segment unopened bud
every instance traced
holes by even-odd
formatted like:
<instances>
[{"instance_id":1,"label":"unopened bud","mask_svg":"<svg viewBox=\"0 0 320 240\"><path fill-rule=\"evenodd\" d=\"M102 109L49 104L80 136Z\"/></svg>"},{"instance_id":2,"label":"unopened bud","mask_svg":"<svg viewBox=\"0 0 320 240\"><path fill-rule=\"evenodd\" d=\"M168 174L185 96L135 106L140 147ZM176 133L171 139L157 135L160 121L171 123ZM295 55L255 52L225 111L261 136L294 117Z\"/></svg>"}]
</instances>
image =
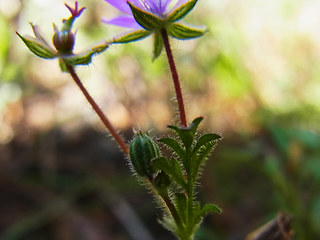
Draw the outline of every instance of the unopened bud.
<instances>
[{"instance_id":1,"label":"unopened bud","mask_svg":"<svg viewBox=\"0 0 320 240\"><path fill-rule=\"evenodd\" d=\"M159 148L149 135L145 133L139 132L134 137L130 144L129 151L130 149L130 159L133 167L136 172L139 176L148 177L152 178L155 172L156 172L151 166L151 161L156 158L160 156L160 152Z\"/></svg>"},{"instance_id":2,"label":"unopened bud","mask_svg":"<svg viewBox=\"0 0 320 240\"><path fill-rule=\"evenodd\" d=\"M75 41L75 39L74 34L70 31L58 31L54 34L53 39L53 43L55 47L57 50L58 51L62 53L70 53L72 52Z\"/></svg>"}]
</instances>

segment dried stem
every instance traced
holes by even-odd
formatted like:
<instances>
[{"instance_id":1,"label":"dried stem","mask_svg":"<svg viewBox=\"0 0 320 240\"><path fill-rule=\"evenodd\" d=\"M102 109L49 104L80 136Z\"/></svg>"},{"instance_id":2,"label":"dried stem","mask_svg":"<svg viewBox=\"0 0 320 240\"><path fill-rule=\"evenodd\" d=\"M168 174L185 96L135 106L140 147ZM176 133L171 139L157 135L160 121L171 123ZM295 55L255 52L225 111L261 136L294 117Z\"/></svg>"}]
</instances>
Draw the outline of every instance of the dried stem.
<instances>
[{"instance_id":1,"label":"dried stem","mask_svg":"<svg viewBox=\"0 0 320 240\"><path fill-rule=\"evenodd\" d=\"M187 127L186 113L185 112L184 103L180 84L179 79L178 73L176 68L175 63L170 45L168 35L166 30L162 29L161 33L164 44L166 50L167 56L171 71L175 89L178 105L180 117L181 125L185 127Z\"/></svg>"},{"instance_id":2,"label":"dried stem","mask_svg":"<svg viewBox=\"0 0 320 240\"><path fill-rule=\"evenodd\" d=\"M115 129L109 120L95 101L91 96L83 85L80 79L74 70L73 66L66 64L68 70L73 79L80 89L92 107L103 123L113 137L120 147L123 152L128 155L129 153L128 147L125 142L123 138L121 136Z\"/></svg>"}]
</instances>

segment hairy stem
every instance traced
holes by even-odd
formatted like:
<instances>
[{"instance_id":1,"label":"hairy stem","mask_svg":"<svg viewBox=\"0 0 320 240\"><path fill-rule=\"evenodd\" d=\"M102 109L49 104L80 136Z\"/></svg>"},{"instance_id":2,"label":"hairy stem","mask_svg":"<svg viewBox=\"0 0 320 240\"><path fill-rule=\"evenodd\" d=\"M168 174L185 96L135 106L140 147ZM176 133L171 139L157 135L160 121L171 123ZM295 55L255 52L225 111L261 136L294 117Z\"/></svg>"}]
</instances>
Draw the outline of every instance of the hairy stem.
<instances>
[{"instance_id":1,"label":"hairy stem","mask_svg":"<svg viewBox=\"0 0 320 240\"><path fill-rule=\"evenodd\" d=\"M179 78L172 52L169 41L168 35L166 30L162 29L161 33L164 44L166 51L167 56L173 80L177 99L180 117L181 124L183 127L187 127L187 123L185 110L182 92L181 89Z\"/></svg>"},{"instance_id":2,"label":"hairy stem","mask_svg":"<svg viewBox=\"0 0 320 240\"><path fill-rule=\"evenodd\" d=\"M95 101L91 96L83 85L80 79L74 70L73 66L66 64L68 70L71 76L82 92L94 110L101 120L112 136L118 144L121 149L124 153L128 155L129 153L128 147L125 142L123 138L121 136L115 129L109 120Z\"/></svg>"},{"instance_id":3,"label":"hairy stem","mask_svg":"<svg viewBox=\"0 0 320 240\"><path fill-rule=\"evenodd\" d=\"M163 200L166 204L170 211L170 212L178 227L179 228L181 229L182 225L182 223L177 211L169 196L168 195L168 194L161 196Z\"/></svg>"}]
</instances>

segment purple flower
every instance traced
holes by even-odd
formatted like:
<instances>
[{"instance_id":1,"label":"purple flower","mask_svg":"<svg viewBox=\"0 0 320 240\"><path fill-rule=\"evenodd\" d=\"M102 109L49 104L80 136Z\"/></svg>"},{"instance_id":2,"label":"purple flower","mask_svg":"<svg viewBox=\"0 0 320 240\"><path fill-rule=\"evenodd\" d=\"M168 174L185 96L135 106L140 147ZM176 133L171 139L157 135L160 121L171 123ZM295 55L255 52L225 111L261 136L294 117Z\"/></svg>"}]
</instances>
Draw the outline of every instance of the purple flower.
<instances>
[{"instance_id":1,"label":"purple flower","mask_svg":"<svg viewBox=\"0 0 320 240\"><path fill-rule=\"evenodd\" d=\"M104 0L122 12L120 16L107 20L102 20L106 23L122 27L130 28L132 31L114 39L112 43L126 43L136 41L145 38L152 34L154 35L154 46L153 55L154 59L160 55L163 48L163 42L162 38L165 34L175 38L184 40L199 37L203 35L205 31L204 29L200 29L184 25L179 22L182 19L191 11L196 4L198 0L178 0L175 5L172 0Z\"/></svg>"},{"instance_id":2,"label":"purple flower","mask_svg":"<svg viewBox=\"0 0 320 240\"><path fill-rule=\"evenodd\" d=\"M128 28L137 29L142 28L136 21L132 13L132 11L128 3L129 3L143 11L153 14L160 18L165 19L170 13L177 9L181 6L190 0L179 0L174 7L170 10L168 10L168 6L173 0L128 0L130 1L124 0L104 0L122 12L122 15L109 20L103 19L105 23Z\"/></svg>"}]
</instances>

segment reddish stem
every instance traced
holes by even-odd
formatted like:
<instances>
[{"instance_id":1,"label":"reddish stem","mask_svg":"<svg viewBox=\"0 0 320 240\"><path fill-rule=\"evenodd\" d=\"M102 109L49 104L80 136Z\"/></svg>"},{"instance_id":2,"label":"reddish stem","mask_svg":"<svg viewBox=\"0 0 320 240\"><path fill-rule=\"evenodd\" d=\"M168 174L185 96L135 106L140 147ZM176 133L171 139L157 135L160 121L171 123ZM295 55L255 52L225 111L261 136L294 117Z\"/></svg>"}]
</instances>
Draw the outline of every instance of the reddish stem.
<instances>
[{"instance_id":1,"label":"reddish stem","mask_svg":"<svg viewBox=\"0 0 320 240\"><path fill-rule=\"evenodd\" d=\"M177 99L180 116L181 125L185 127L187 127L186 113L185 112L184 103L180 84L179 79L178 73L176 68L175 63L170 45L168 35L166 30L162 29L161 33L166 51L168 60L170 67L174 84Z\"/></svg>"},{"instance_id":2,"label":"reddish stem","mask_svg":"<svg viewBox=\"0 0 320 240\"><path fill-rule=\"evenodd\" d=\"M73 79L80 89L92 107L103 123L120 147L125 154L129 154L129 151L127 146L124 140L120 135L114 128L109 120L98 105L91 96L83 85L80 79L74 70L73 66L66 64L68 70Z\"/></svg>"}]
</instances>

